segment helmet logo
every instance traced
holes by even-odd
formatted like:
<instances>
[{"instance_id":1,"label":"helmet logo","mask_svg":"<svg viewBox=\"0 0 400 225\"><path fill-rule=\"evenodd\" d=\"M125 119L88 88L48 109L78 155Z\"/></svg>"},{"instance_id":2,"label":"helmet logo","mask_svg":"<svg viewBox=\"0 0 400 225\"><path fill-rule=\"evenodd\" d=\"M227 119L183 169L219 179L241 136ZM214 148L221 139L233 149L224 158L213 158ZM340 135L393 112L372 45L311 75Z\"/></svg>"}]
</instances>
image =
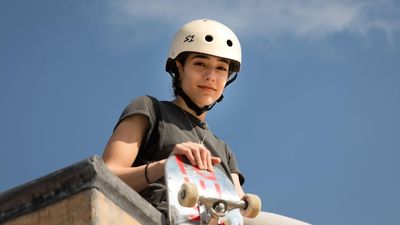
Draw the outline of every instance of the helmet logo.
<instances>
[{"instance_id":1,"label":"helmet logo","mask_svg":"<svg viewBox=\"0 0 400 225\"><path fill-rule=\"evenodd\" d=\"M184 42L193 42L194 40L195 35L188 35L187 37L186 35Z\"/></svg>"}]
</instances>

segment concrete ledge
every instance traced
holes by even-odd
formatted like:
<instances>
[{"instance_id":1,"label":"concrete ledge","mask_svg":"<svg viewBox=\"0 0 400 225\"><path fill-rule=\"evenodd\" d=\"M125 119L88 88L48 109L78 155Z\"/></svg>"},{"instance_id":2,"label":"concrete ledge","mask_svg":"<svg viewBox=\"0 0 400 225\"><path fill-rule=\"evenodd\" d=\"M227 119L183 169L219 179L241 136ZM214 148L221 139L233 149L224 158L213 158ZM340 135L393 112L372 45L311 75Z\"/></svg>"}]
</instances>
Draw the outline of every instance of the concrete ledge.
<instances>
[{"instance_id":1,"label":"concrete ledge","mask_svg":"<svg viewBox=\"0 0 400 225\"><path fill-rule=\"evenodd\" d=\"M147 224L162 225L166 224L166 220L163 215L139 195L106 168L101 158L96 155L80 162L15 188L0 194L0 224L34 212L73 196L79 193L96 190L103 196L122 210L132 217L140 224ZM106 209L103 213L107 213Z\"/></svg>"}]
</instances>

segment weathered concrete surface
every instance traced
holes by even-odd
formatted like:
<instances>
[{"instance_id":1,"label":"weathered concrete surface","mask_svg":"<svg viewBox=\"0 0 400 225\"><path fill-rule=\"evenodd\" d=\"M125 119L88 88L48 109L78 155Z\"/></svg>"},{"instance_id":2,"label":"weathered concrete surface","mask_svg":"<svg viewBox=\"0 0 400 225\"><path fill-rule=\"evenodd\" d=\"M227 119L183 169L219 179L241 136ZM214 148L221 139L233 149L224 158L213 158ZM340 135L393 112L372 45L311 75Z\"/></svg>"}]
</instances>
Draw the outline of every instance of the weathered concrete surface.
<instances>
[{"instance_id":1,"label":"weathered concrete surface","mask_svg":"<svg viewBox=\"0 0 400 225\"><path fill-rule=\"evenodd\" d=\"M28 225L32 224L37 225L68 225L72 224L77 225L108 225L113 224L134 225L147 224L145 223L140 223L132 216L128 214L118 206L111 201L95 188L78 193L42 208L27 214L17 217L6 222L2 225Z\"/></svg>"},{"instance_id":2,"label":"weathered concrete surface","mask_svg":"<svg viewBox=\"0 0 400 225\"><path fill-rule=\"evenodd\" d=\"M152 224L156 225L167 224L164 216L139 195L106 168L101 158L97 156L93 156L76 164L60 170L43 177L0 194L0 224L12 225L17 224L92 224L98 225L107 224Z\"/></svg>"}]
</instances>

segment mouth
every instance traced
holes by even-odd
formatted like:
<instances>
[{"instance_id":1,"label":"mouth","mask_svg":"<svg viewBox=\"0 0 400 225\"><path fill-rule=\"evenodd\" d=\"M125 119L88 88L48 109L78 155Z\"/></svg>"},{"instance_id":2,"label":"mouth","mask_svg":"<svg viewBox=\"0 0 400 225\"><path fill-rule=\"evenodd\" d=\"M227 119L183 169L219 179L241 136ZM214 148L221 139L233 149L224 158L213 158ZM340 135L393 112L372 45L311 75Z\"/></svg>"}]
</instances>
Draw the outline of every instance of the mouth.
<instances>
[{"instance_id":1,"label":"mouth","mask_svg":"<svg viewBox=\"0 0 400 225\"><path fill-rule=\"evenodd\" d=\"M213 92L217 90L211 86L203 85L199 85L198 87L203 90L209 92Z\"/></svg>"}]
</instances>

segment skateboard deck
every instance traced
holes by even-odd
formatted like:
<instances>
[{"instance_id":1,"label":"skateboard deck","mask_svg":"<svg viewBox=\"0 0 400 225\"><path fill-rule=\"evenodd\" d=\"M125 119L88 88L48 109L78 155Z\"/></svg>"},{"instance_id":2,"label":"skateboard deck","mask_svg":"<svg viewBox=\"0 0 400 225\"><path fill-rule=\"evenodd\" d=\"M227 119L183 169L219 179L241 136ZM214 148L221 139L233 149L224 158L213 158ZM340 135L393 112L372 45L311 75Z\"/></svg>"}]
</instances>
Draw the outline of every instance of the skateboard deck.
<instances>
[{"instance_id":1,"label":"skateboard deck","mask_svg":"<svg viewBox=\"0 0 400 225\"><path fill-rule=\"evenodd\" d=\"M221 169L214 167L214 171L201 170L187 162L186 157L173 155L168 158L165 167L165 171L168 200L168 218L171 225L191 225L208 224L212 221L219 224L243 225L243 220L242 213L245 208L250 208L248 203L240 199L232 182ZM257 199L252 198L252 206L255 202L257 214L262 204L257 196ZM254 205L252 207L254 212Z\"/></svg>"}]
</instances>

